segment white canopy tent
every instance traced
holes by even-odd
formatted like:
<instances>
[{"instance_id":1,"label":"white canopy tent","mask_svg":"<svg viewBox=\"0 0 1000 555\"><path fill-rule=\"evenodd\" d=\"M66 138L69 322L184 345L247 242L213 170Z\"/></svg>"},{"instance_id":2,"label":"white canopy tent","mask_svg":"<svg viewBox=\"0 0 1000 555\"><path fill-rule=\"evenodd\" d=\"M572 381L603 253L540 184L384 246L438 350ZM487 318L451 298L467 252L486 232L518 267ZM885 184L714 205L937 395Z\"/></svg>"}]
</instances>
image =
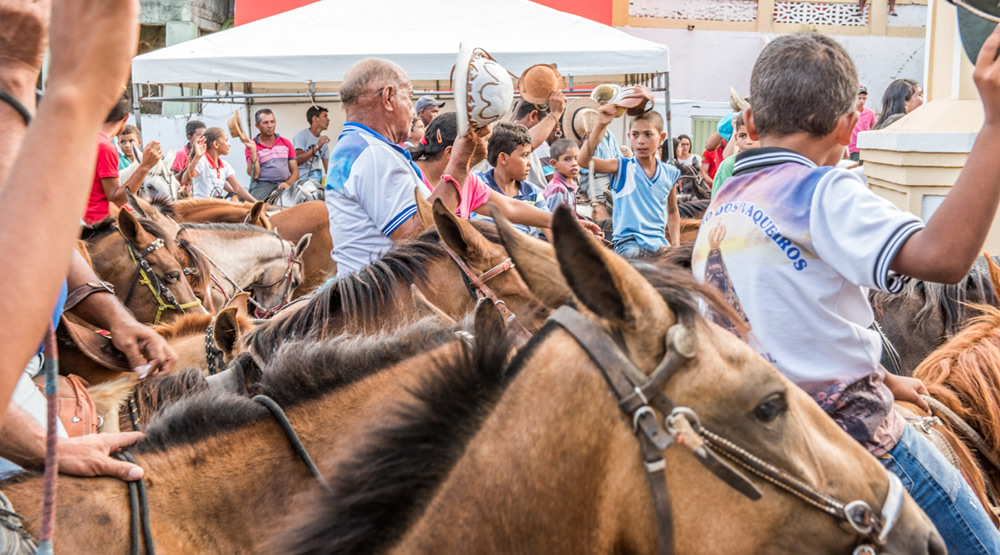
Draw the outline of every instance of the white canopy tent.
<instances>
[{"instance_id":1,"label":"white canopy tent","mask_svg":"<svg viewBox=\"0 0 1000 555\"><path fill-rule=\"evenodd\" d=\"M413 81L448 80L461 41L467 41L487 51L516 76L536 63L555 63L563 75L569 77L668 73L669 67L667 46L631 36L608 26L526 0L432 0L421 2L410 0L324 0L291 11L136 57L132 65L133 82L144 84L182 84L210 88L222 83L295 83L334 84L341 81L346 71L358 60L368 57L387 58L401 65Z\"/></svg>"}]
</instances>

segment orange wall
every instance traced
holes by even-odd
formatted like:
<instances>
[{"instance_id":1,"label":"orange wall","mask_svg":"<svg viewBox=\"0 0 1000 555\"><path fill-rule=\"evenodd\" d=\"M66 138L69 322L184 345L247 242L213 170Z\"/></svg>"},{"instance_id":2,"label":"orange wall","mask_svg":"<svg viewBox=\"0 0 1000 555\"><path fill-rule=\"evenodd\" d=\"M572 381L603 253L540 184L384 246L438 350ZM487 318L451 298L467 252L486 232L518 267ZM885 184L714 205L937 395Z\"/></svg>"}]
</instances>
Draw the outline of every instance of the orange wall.
<instances>
[{"instance_id":1,"label":"orange wall","mask_svg":"<svg viewBox=\"0 0 1000 555\"><path fill-rule=\"evenodd\" d=\"M235 25L240 25L261 19L315 2L316 0L237 0L235 7ZM612 12L613 0L535 0L540 4L562 11L584 17L608 25L612 25Z\"/></svg>"}]
</instances>

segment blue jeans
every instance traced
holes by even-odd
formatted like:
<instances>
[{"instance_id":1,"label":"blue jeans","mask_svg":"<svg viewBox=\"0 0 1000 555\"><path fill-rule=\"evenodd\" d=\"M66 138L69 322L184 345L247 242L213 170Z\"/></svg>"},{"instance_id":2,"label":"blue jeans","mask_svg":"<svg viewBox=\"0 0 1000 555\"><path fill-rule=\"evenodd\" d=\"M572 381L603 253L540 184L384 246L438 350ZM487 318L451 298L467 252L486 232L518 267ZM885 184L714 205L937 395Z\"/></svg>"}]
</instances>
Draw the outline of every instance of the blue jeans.
<instances>
[{"instance_id":1,"label":"blue jeans","mask_svg":"<svg viewBox=\"0 0 1000 555\"><path fill-rule=\"evenodd\" d=\"M644 248L638 243L634 237L630 236L615 242L613 245L613 249L615 253L625 258L637 258L650 256L656 253L655 251L651 251Z\"/></svg>"},{"instance_id":2,"label":"blue jeans","mask_svg":"<svg viewBox=\"0 0 1000 555\"><path fill-rule=\"evenodd\" d=\"M890 471L898 476L906 489L931 520L946 543L949 554L981 554L988 555L1000 553L1000 534L971 488L960 473L937 450L930 441L906 425L899 443L887 454L880 458L880 462Z\"/></svg>"}]
</instances>

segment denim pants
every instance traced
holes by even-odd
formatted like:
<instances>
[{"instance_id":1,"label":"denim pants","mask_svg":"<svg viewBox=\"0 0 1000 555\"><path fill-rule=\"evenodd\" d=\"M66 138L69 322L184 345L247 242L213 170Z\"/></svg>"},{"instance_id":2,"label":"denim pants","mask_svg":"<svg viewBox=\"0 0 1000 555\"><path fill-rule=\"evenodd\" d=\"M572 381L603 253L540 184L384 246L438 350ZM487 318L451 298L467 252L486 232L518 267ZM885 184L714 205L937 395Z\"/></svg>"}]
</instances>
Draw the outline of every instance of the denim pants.
<instances>
[{"instance_id":1,"label":"denim pants","mask_svg":"<svg viewBox=\"0 0 1000 555\"><path fill-rule=\"evenodd\" d=\"M266 200L268 196L281 184L278 182L255 180L251 180L250 186L248 190L249 194L258 200Z\"/></svg>"},{"instance_id":2,"label":"denim pants","mask_svg":"<svg viewBox=\"0 0 1000 555\"><path fill-rule=\"evenodd\" d=\"M636 258L647 257L655 254L655 251L651 251L644 248L631 236L630 236L615 242L613 245L614 252L622 257L631 259Z\"/></svg>"},{"instance_id":3,"label":"denim pants","mask_svg":"<svg viewBox=\"0 0 1000 555\"><path fill-rule=\"evenodd\" d=\"M890 452L879 459L884 466L899 477L905 488L934 524L945 542L949 553L958 554L979 554L990 555L1000 553L1000 534L971 488L958 470L953 467L929 441L907 425L899 442Z\"/></svg>"}]
</instances>

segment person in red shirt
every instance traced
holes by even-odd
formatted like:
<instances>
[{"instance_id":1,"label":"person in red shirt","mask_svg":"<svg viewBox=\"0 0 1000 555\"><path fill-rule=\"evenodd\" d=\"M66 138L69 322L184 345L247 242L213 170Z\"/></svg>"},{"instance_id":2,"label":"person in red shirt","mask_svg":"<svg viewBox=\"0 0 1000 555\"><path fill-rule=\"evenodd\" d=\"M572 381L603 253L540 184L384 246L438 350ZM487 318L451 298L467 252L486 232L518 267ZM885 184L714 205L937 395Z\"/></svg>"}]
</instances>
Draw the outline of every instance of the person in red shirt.
<instances>
[{"instance_id":1,"label":"person in red shirt","mask_svg":"<svg viewBox=\"0 0 1000 555\"><path fill-rule=\"evenodd\" d=\"M724 153L727 143L726 139L720 139L719 146L714 150L706 150L703 152L701 169L704 177L709 186L711 187L716 173L724 157Z\"/></svg>"},{"instance_id":2,"label":"person in red shirt","mask_svg":"<svg viewBox=\"0 0 1000 555\"><path fill-rule=\"evenodd\" d=\"M126 202L125 190L136 193L148 172L162 159L162 154L158 141L150 141L143 150L142 161L139 167L124 184L120 183L118 168L118 151L109 138L119 135L126 124L130 108L130 100L123 94L108 116L98 136L98 153L94 179L84 218L85 223L93 223L101 220L109 215L109 202L115 202L118 206Z\"/></svg>"}]
</instances>

